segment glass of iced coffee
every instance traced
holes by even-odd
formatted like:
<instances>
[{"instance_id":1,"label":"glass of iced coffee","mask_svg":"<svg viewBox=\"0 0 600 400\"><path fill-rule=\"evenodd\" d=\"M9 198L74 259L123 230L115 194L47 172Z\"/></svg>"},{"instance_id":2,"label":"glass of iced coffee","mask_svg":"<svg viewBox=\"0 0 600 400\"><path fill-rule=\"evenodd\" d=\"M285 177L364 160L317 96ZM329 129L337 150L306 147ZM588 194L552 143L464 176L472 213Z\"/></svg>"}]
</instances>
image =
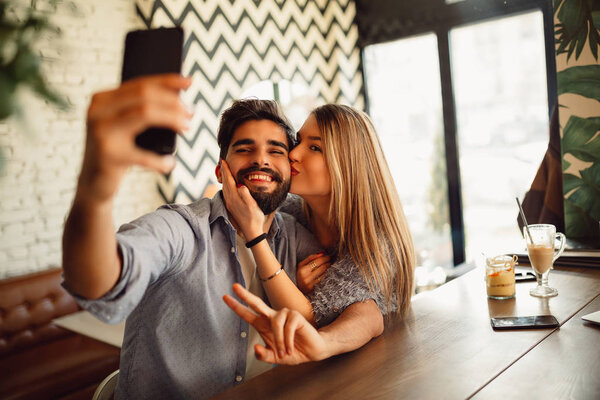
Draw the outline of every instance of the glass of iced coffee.
<instances>
[{"instance_id":1,"label":"glass of iced coffee","mask_svg":"<svg viewBox=\"0 0 600 400\"><path fill-rule=\"evenodd\" d=\"M531 240L527 231L527 227L523 227L523 231L527 244L529 259L537 279L537 286L530 290L530 295L537 297L552 297L558 295L558 290L548 286L548 277L554 261L562 254L565 246L565 235L561 233L557 233L554 225L546 224L528 225L531 236ZM559 241L558 249L556 245Z\"/></svg>"}]
</instances>

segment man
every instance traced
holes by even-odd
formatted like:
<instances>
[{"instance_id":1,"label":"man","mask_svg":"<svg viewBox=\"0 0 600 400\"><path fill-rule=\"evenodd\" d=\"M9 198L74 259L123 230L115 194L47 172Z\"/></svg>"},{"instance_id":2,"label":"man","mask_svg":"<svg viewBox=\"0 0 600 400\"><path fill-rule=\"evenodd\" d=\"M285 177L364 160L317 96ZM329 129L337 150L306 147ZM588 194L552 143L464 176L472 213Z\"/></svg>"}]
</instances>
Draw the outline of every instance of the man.
<instances>
[{"instance_id":1,"label":"man","mask_svg":"<svg viewBox=\"0 0 600 400\"><path fill-rule=\"evenodd\" d=\"M253 338L247 321L238 319L221 300L222 294L230 292L233 283L240 283L262 297L255 267L244 245L254 238L241 238L236 229L236 221L230 218L219 192L212 200L204 199L186 206L168 205L123 226L116 235L112 225L112 203L120 182L129 165L140 165L165 173L174 168L173 156L161 156L135 147L135 135L151 126L165 127L178 131L184 130L191 115L180 102L178 92L188 87L191 81L175 74L140 78L126 82L116 89L94 95L88 111L86 150L74 202L66 224L63 240L63 261L65 285L76 297L81 305L105 321L115 323L127 318L116 398L188 398L209 397L246 379L252 361ZM320 251L313 237L290 217L274 212L286 195L290 177L288 154L292 141L292 129L274 103L254 100L238 102L223 114L218 137L222 157L226 160L238 182L246 185L265 214L264 231L276 256L291 279L295 281L295 265L309 255ZM363 344L381 331L376 327L345 338L342 346L330 346L339 352L351 350ZM313 329L310 342L327 349L330 344ZM362 304L350 307L348 313L358 312L350 322L365 326L360 311ZM325 351L307 353L306 359L319 359L329 354ZM303 339L302 332L295 338Z\"/></svg>"}]
</instances>

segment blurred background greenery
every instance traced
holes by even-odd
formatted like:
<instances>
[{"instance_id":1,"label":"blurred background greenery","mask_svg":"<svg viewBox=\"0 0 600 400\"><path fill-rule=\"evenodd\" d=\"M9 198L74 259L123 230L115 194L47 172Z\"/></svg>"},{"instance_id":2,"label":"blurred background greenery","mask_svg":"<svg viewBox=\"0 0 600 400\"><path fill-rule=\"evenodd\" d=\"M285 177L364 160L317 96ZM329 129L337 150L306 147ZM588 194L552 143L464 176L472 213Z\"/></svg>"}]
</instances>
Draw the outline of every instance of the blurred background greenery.
<instances>
[{"instance_id":1,"label":"blurred background greenery","mask_svg":"<svg viewBox=\"0 0 600 400\"><path fill-rule=\"evenodd\" d=\"M41 44L43 39L49 36L60 36L60 29L49 22L46 12L39 11L34 0L29 6L22 2L0 0L0 122L12 116L18 119L22 117L22 107L19 101L19 91L25 88L31 91L47 102L63 109L68 108L68 103L65 97L49 86L44 78L42 64L45 60L42 54ZM6 157L0 146L0 173L5 169ZM57 0L49 0L44 4L48 7L57 7Z\"/></svg>"},{"instance_id":2,"label":"blurred background greenery","mask_svg":"<svg viewBox=\"0 0 600 400\"><path fill-rule=\"evenodd\" d=\"M596 115L586 117L571 115L563 126L562 151L563 185L566 233L568 237L591 241L596 244L600 243L599 223L600 217L600 144L600 106ZM574 94L600 103L600 64L598 64L598 49L600 45L600 0L554 0L555 17L558 21L555 30L555 37L558 55L567 54L567 67L559 71L557 75L559 96L563 94ZM587 163L585 168L577 171L569 170L572 163L564 156L568 154L580 162ZM577 62L587 45L595 63L588 64ZM561 101L561 107L566 107Z\"/></svg>"}]
</instances>

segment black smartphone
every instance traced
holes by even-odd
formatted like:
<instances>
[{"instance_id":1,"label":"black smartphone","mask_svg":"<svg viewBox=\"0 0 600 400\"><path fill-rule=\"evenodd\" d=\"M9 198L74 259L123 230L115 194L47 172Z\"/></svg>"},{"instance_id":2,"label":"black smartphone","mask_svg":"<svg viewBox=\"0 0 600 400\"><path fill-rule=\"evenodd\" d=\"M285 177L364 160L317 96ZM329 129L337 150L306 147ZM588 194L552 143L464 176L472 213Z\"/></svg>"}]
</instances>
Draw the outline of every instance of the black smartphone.
<instances>
[{"instance_id":1,"label":"black smartphone","mask_svg":"<svg viewBox=\"0 0 600 400\"><path fill-rule=\"evenodd\" d=\"M521 282L536 281L536 277L534 273L532 272L515 272L515 281L517 282Z\"/></svg>"},{"instance_id":2,"label":"black smartphone","mask_svg":"<svg viewBox=\"0 0 600 400\"><path fill-rule=\"evenodd\" d=\"M555 317L551 315L540 315L536 316L530 316L508 317L491 318L491 324L494 330L523 329L531 328L535 329L542 328L551 328L558 327L559 324Z\"/></svg>"},{"instance_id":3,"label":"black smartphone","mask_svg":"<svg viewBox=\"0 0 600 400\"><path fill-rule=\"evenodd\" d=\"M181 73L183 45L183 30L179 27L132 31L126 35L122 74L122 82L142 76L166 73ZM136 138L136 143L139 147L153 151L160 154L171 154L175 151L176 133L169 129L153 127L141 133Z\"/></svg>"}]
</instances>

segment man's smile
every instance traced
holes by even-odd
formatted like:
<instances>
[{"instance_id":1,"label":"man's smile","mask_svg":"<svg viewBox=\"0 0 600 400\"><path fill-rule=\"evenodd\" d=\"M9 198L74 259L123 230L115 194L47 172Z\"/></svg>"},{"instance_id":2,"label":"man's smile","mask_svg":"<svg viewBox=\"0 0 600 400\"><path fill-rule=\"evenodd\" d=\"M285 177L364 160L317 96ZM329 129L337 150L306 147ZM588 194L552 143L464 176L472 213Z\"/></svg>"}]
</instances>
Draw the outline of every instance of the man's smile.
<instances>
[{"instance_id":1,"label":"man's smile","mask_svg":"<svg viewBox=\"0 0 600 400\"><path fill-rule=\"evenodd\" d=\"M270 168L264 167L265 168L260 168L256 166L253 166L248 168L240 170L236 175L237 179L235 180L239 183L243 183L255 185L275 184L279 184L283 182L281 175L276 171Z\"/></svg>"},{"instance_id":2,"label":"man's smile","mask_svg":"<svg viewBox=\"0 0 600 400\"><path fill-rule=\"evenodd\" d=\"M263 173L258 173L254 172L249 174L245 176L245 179L251 182L254 182L259 183L264 182L268 183L273 181L273 178L269 175L267 175Z\"/></svg>"}]
</instances>

